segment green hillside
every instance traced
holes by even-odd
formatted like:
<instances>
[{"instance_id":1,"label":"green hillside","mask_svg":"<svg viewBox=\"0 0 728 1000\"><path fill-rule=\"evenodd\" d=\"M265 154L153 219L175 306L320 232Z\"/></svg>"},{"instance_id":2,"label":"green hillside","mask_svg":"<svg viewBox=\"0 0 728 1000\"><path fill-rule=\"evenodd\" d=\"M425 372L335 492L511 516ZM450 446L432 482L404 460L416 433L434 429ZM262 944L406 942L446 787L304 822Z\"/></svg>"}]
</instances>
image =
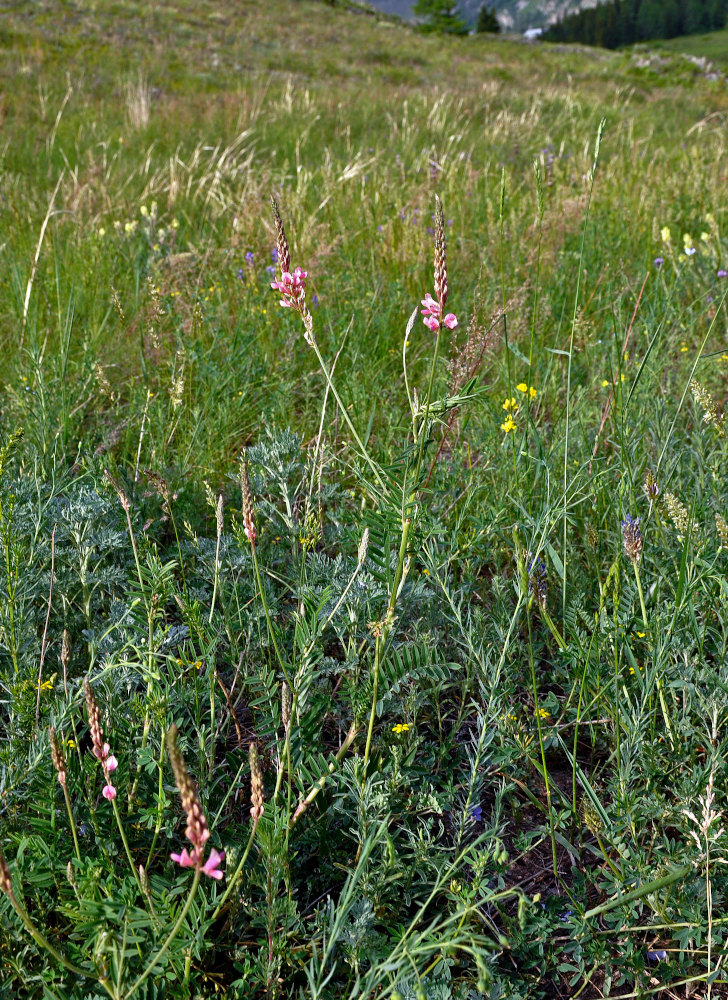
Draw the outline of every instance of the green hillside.
<instances>
[{"instance_id":1,"label":"green hillside","mask_svg":"<svg viewBox=\"0 0 728 1000\"><path fill-rule=\"evenodd\" d=\"M679 52L714 63L716 67L724 71L728 66L728 28L724 30L661 41L654 44L671 52Z\"/></svg>"},{"instance_id":2,"label":"green hillside","mask_svg":"<svg viewBox=\"0 0 728 1000\"><path fill-rule=\"evenodd\" d=\"M255 0L41 0L0 7L0 1000L532 1000L725 995L728 840L722 816L728 777L728 436L726 432L728 233L725 77L666 48L619 53L498 38L429 36L357 4Z\"/></svg>"}]
</instances>

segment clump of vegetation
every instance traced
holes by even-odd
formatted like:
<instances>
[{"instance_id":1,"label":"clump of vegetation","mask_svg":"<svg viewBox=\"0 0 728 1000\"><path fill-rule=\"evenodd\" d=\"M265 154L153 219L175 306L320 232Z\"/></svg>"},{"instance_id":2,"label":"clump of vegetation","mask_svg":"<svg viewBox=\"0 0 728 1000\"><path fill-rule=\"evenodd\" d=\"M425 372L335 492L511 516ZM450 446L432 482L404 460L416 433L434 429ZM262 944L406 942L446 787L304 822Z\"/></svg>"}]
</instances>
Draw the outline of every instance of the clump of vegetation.
<instances>
[{"instance_id":1,"label":"clump of vegetation","mask_svg":"<svg viewBox=\"0 0 728 1000\"><path fill-rule=\"evenodd\" d=\"M315 3L301 3L296 22L274 23L266 4L246 4L246 38L229 29L238 8L203 2L144 12L126 24L99 7L59 30L60 8L10 14L0 65L9 107L0 196L4 238L0 286L5 355L0 421L0 866L0 994L36 998L479 998L657 994L685 987L706 997L724 990L724 918L728 611L725 395L728 244L722 191L714 168L724 157L724 134L706 125L726 100L718 85L668 57L656 67L492 39L484 67L483 40L429 36ZM68 65L86 65L89 76L65 78Z\"/></svg>"}]
</instances>

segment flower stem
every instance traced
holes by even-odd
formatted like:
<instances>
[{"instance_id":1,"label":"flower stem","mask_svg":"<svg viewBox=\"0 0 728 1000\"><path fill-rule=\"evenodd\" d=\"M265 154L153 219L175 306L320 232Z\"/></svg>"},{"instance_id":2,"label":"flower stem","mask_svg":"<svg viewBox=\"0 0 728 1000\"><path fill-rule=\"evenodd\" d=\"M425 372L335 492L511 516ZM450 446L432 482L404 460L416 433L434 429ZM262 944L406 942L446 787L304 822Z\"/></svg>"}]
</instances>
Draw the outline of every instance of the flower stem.
<instances>
[{"instance_id":1,"label":"flower stem","mask_svg":"<svg viewBox=\"0 0 728 1000\"><path fill-rule=\"evenodd\" d=\"M253 843L257 827L258 820L254 819L252 823L248 841L244 852L231 878L228 879L228 885L211 918L211 923L214 923L220 913L241 873Z\"/></svg>"},{"instance_id":2,"label":"flower stem","mask_svg":"<svg viewBox=\"0 0 728 1000\"><path fill-rule=\"evenodd\" d=\"M195 873L188 898L169 934L160 948L149 963L144 971L124 994L123 1000L128 1000L151 974L154 969L166 953L177 935L188 913L194 899L200 881L201 873L198 868Z\"/></svg>"},{"instance_id":3,"label":"flower stem","mask_svg":"<svg viewBox=\"0 0 728 1000\"><path fill-rule=\"evenodd\" d=\"M130 850L128 842L115 799L111 799L112 806L125 850L126 855L133 875L139 890L143 894L138 872L135 866Z\"/></svg>"},{"instance_id":4,"label":"flower stem","mask_svg":"<svg viewBox=\"0 0 728 1000\"><path fill-rule=\"evenodd\" d=\"M375 646L375 655L373 669L373 687L372 702L366 741L364 759L364 782L366 779L366 770L370 753L377 701L378 689L381 645L381 636L377 636Z\"/></svg>"},{"instance_id":5,"label":"flower stem","mask_svg":"<svg viewBox=\"0 0 728 1000\"><path fill-rule=\"evenodd\" d=\"M251 541L251 547L252 553L257 585L267 624L269 634L271 638L278 661L288 685L292 688L291 682L287 668L276 638L262 582L256 548L255 541Z\"/></svg>"},{"instance_id":6,"label":"flower stem","mask_svg":"<svg viewBox=\"0 0 728 1000\"><path fill-rule=\"evenodd\" d=\"M69 794L64 781L62 786L64 795L65 802L69 818L69 822L74 842L76 856L80 863L81 861L81 857L75 822L73 815Z\"/></svg>"}]
</instances>

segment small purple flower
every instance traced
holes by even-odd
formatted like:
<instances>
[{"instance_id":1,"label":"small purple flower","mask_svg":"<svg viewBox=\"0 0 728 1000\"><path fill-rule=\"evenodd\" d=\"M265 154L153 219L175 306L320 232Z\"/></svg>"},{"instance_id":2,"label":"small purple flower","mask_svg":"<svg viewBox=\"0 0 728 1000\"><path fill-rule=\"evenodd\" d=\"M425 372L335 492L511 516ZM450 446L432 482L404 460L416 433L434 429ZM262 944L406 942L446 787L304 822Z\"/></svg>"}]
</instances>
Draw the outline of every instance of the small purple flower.
<instances>
[{"instance_id":1,"label":"small purple flower","mask_svg":"<svg viewBox=\"0 0 728 1000\"><path fill-rule=\"evenodd\" d=\"M237 277L239 280L243 280L243 273L242 268L240 268L237 273Z\"/></svg>"},{"instance_id":2,"label":"small purple flower","mask_svg":"<svg viewBox=\"0 0 728 1000\"><path fill-rule=\"evenodd\" d=\"M659 256L654 259L654 266L659 269L664 263L664 258Z\"/></svg>"},{"instance_id":3,"label":"small purple flower","mask_svg":"<svg viewBox=\"0 0 728 1000\"><path fill-rule=\"evenodd\" d=\"M706 299L707 302L710 303L714 301L714 297L712 295L708 295Z\"/></svg>"},{"instance_id":4,"label":"small purple flower","mask_svg":"<svg viewBox=\"0 0 728 1000\"><path fill-rule=\"evenodd\" d=\"M381 224L377 226L377 232L382 232L384 227Z\"/></svg>"},{"instance_id":5,"label":"small purple flower","mask_svg":"<svg viewBox=\"0 0 728 1000\"><path fill-rule=\"evenodd\" d=\"M274 264L278 263L279 258L278 251L277 247L273 247L271 251L271 259Z\"/></svg>"},{"instance_id":6,"label":"small purple flower","mask_svg":"<svg viewBox=\"0 0 728 1000\"><path fill-rule=\"evenodd\" d=\"M718 269L717 273L717 277L720 278L724 278L728 277L728 271L725 271L727 270L720 268L722 269Z\"/></svg>"},{"instance_id":7,"label":"small purple flower","mask_svg":"<svg viewBox=\"0 0 728 1000\"><path fill-rule=\"evenodd\" d=\"M266 267L266 272L271 275L275 275L275 266L271 265Z\"/></svg>"},{"instance_id":8,"label":"small purple flower","mask_svg":"<svg viewBox=\"0 0 728 1000\"><path fill-rule=\"evenodd\" d=\"M688 246L684 246L684 251L686 255L691 256L695 254L696 252L696 248Z\"/></svg>"},{"instance_id":9,"label":"small purple flower","mask_svg":"<svg viewBox=\"0 0 728 1000\"><path fill-rule=\"evenodd\" d=\"M653 961L659 961L667 959L667 952L664 950L654 950L647 952L647 956L648 960Z\"/></svg>"},{"instance_id":10,"label":"small purple flower","mask_svg":"<svg viewBox=\"0 0 728 1000\"><path fill-rule=\"evenodd\" d=\"M314 308L317 308L319 304L319 300L317 295L315 294L314 294L311 299L311 303Z\"/></svg>"},{"instance_id":11,"label":"small purple flower","mask_svg":"<svg viewBox=\"0 0 728 1000\"><path fill-rule=\"evenodd\" d=\"M245 256L245 260L248 265L252 265L254 261L254 254L250 250L246 252Z\"/></svg>"},{"instance_id":12,"label":"small purple flower","mask_svg":"<svg viewBox=\"0 0 728 1000\"><path fill-rule=\"evenodd\" d=\"M405 221L406 217L406 209L402 208L399 213L399 217L401 221Z\"/></svg>"},{"instance_id":13,"label":"small purple flower","mask_svg":"<svg viewBox=\"0 0 728 1000\"><path fill-rule=\"evenodd\" d=\"M469 812L469 814L473 821L477 823L482 822L482 807L478 805L471 805Z\"/></svg>"},{"instance_id":14,"label":"small purple flower","mask_svg":"<svg viewBox=\"0 0 728 1000\"><path fill-rule=\"evenodd\" d=\"M426 233L429 235L434 236L435 231L433 227L427 225L426 229Z\"/></svg>"},{"instance_id":15,"label":"small purple flower","mask_svg":"<svg viewBox=\"0 0 728 1000\"><path fill-rule=\"evenodd\" d=\"M453 223L453 219L448 219L447 221L447 225L448 227L452 227Z\"/></svg>"}]
</instances>

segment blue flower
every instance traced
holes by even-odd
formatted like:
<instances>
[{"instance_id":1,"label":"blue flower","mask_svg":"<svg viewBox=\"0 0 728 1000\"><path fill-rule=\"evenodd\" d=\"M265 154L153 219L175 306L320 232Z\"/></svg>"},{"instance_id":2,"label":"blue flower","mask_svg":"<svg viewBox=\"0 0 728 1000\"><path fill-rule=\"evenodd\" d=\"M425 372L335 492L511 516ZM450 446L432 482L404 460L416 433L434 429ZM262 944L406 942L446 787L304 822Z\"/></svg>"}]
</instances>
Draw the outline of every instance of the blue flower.
<instances>
[{"instance_id":1,"label":"blue flower","mask_svg":"<svg viewBox=\"0 0 728 1000\"><path fill-rule=\"evenodd\" d=\"M654 266L659 269L664 263L664 258L659 256L654 259Z\"/></svg>"},{"instance_id":2,"label":"blue flower","mask_svg":"<svg viewBox=\"0 0 728 1000\"><path fill-rule=\"evenodd\" d=\"M245 255L245 260L247 264L252 265L254 260L254 256L252 252L252 251L248 250Z\"/></svg>"},{"instance_id":3,"label":"blue flower","mask_svg":"<svg viewBox=\"0 0 728 1000\"><path fill-rule=\"evenodd\" d=\"M656 961L665 960L667 957L667 952L664 950L655 950L647 952L647 958L651 961Z\"/></svg>"}]
</instances>

